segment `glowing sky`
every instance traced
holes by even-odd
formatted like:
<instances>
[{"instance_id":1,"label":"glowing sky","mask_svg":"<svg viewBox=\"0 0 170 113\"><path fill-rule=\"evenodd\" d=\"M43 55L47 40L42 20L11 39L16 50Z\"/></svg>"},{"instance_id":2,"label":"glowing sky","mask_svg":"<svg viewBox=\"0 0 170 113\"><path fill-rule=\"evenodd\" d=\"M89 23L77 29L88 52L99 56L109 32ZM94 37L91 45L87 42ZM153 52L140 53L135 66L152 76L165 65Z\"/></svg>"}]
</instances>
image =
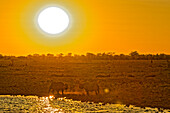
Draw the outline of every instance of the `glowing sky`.
<instances>
[{"instance_id":1,"label":"glowing sky","mask_svg":"<svg viewBox=\"0 0 170 113\"><path fill-rule=\"evenodd\" d=\"M118 53L123 53L127 54L135 49L141 53L170 53L170 0L0 0L0 39L0 53L8 55L24 55L36 53L42 54L43 53L53 53L55 54L60 52L64 53L71 52L75 53L98 52L103 52L112 51ZM36 27L35 18L38 12L45 7L51 6L52 5L56 5L62 7L70 13L72 21L70 29L68 31L61 35L51 38L41 33Z\"/></svg>"}]
</instances>

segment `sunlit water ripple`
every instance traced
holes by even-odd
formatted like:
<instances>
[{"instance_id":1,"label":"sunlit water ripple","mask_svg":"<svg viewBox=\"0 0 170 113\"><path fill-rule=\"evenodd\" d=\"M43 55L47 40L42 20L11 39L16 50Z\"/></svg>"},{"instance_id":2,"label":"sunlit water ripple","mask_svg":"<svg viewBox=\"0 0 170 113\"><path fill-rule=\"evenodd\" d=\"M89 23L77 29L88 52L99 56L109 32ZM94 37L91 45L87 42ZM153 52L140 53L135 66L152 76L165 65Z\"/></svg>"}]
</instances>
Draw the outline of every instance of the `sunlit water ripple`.
<instances>
[{"instance_id":1,"label":"sunlit water ripple","mask_svg":"<svg viewBox=\"0 0 170 113\"><path fill-rule=\"evenodd\" d=\"M32 112L37 113L35 112L54 113L70 113L75 112L79 113L86 112L103 112L101 113L108 112L112 112L110 113L119 112L149 112L151 113L158 112L160 111L156 108L151 108L147 107L144 109L145 108L136 107L131 105L128 107L124 105L116 104L107 104L103 105L102 103L84 102L78 101L73 101L72 99L60 98L54 99L54 97L50 96L51 97L46 97L28 96L16 96L0 95L0 113L3 112ZM164 112L170 112L170 110L164 110Z\"/></svg>"}]
</instances>

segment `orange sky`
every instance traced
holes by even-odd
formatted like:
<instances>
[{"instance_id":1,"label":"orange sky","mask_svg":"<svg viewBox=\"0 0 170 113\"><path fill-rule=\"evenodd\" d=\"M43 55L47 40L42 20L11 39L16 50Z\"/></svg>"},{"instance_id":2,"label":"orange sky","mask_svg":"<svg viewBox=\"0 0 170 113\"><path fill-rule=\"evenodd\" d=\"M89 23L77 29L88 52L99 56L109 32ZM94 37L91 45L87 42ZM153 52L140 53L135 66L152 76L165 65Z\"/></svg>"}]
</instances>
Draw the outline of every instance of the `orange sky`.
<instances>
[{"instance_id":1,"label":"orange sky","mask_svg":"<svg viewBox=\"0 0 170 113\"><path fill-rule=\"evenodd\" d=\"M139 51L139 53L166 53L170 54L170 0L0 0L0 39L0 53L7 55L24 55L36 53L42 54L43 53L51 53L55 54L60 52L65 53L71 52L81 54L88 52L106 52L110 51L118 53L122 53L127 54L135 50ZM36 27L34 20L35 20L35 16L40 9L52 5L57 5L65 8L70 14L72 18L72 25L68 32L60 36L53 38L43 35Z\"/></svg>"}]
</instances>

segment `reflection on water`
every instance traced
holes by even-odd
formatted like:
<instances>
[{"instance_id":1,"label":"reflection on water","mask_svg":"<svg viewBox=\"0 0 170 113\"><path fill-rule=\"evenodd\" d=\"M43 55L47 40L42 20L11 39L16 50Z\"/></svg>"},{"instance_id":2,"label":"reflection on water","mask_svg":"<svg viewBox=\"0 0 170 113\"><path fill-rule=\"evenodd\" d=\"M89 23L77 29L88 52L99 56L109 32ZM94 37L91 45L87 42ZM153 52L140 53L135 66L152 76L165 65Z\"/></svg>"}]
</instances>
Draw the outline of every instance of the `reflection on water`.
<instances>
[{"instance_id":1,"label":"reflection on water","mask_svg":"<svg viewBox=\"0 0 170 113\"><path fill-rule=\"evenodd\" d=\"M60 113L65 113L61 111L63 110L59 108L55 108L51 107L49 100L53 101L51 100L53 100L53 96L48 96L50 97L41 97L40 100L43 104L44 105L40 107L43 107L43 111L53 113L57 113L55 112Z\"/></svg>"},{"instance_id":2,"label":"reflection on water","mask_svg":"<svg viewBox=\"0 0 170 113\"><path fill-rule=\"evenodd\" d=\"M49 98L47 97L42 97L38 98L37 96L13 96L1 95L0 98L0 113L3 112L37 112L54 113L55 112L60 113L64 113L61 111L63 110L59 108L55 108L51 107L49 100ZM51 99L53 98L51 97L50 97Z\"/></svg>"},{"instance_id":3,"label":"reflection on water","mask_svg":"<svg viewBox=\"0 0 170 113\"><path fill-rule=\"evenodd\" d=\"M103 105L102 103L84 102L78 101L73 101L72 99L60 98L54 99L54 97L52 96L46 97L28 96L8 96L0 95L0 113L3 112L32 112L37 113L35 112L56 113L70 113L75 112L79 113L86 112L123 112L127 113L128 112L158 112L160 111L156 108L151 108L147 107L144 109L145 108L136 107L131 105L128 107L124 105L118 104L107 104ZM164 110L164 112L170 112L170 110Z\"/></svg>"}]
</instances>

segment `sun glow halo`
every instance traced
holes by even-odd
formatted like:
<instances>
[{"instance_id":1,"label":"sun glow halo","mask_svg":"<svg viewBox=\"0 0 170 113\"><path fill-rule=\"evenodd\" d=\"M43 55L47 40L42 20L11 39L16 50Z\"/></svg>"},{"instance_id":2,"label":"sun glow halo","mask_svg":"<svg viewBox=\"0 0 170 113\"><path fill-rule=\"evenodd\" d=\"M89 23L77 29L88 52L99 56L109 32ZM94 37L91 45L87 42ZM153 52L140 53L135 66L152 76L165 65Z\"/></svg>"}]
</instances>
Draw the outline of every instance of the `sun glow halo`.
<instances>
[{"instance_id":1,"label":"sun glow halo","mask_svg":"<svg viewBox=\"0 0 170 113\"><path fill-rule=\"evenodd\" d=\"M53 35L59 34L66 30L68 28L70 21L68 14L62 9L58 7L50 7L46 8L42 11L39 13L37 21L39 28L44 32L48 34Z\"/></svg>"}]
</instances>

